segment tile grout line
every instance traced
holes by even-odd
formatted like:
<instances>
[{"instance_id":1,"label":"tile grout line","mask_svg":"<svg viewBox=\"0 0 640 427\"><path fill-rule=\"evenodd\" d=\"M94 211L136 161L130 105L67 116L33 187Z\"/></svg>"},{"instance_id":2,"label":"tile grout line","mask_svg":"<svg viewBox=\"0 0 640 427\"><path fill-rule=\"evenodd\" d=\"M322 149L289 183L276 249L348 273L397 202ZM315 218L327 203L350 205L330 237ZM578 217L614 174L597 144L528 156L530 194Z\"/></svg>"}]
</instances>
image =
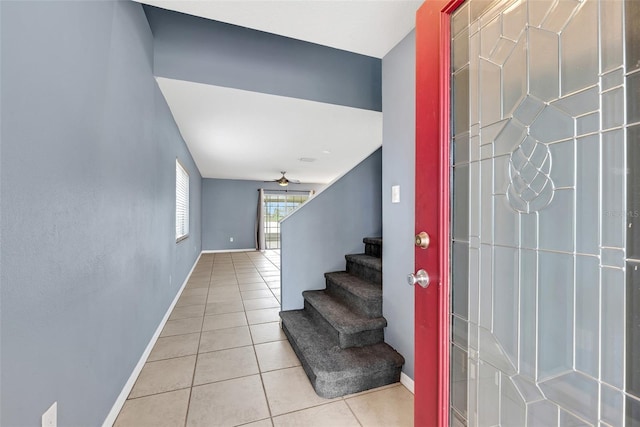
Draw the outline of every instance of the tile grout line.
<instances>
[{"instance_id":1,"label":"tile grout line","mask_svg":"<svg viewBox=\"0 0 640 427\"><path fill-rule=\"evenodd\" d=\"M362 422L360 420L357 415L353 410L349 404L349 402L343 396L343 401L344 401L346 405L349 410L353 415L356 420L361 427L363 426Z\"/></svg>"},{"instance_id":2,"label":"tile grout line","mask_svg":"<svg viewBox=\"0 0 640 427\"><path fill-rule=\"evenodd\" d=\"M374 389L370 389L372 390L359 393L354 396L346 397L346 396L330 399L331 401L312 405L307 407L286 412L276 415L276 417L304 411L310 409L327 405L341 401L345 402L353 414L353 411L348 403L348 400L360 397L365 395L374 393L381 390ZM262 375L262 373L269 373L301 367L300 365L296 366L286 367L263 372L259 372L256 374L251 374L215 381L199 384L196 386L200 386L229 381L241 378L246 378L258 375ZM171 393L177 391L189 389L195 387L193 386L186 387L148 394L128 399L129 400L135 400ZM252 347L252 345L247 346L235 347L231 349L239 348ZM386 388L390 389L398 386ZM225 350L217 350L221 352ZM354 416L358 419L355 413Z\"/></svg>"},{"instance_id":3,"label":"tile grout line","mask_svg":"<svg viewBox=\"0 0 640 427\"><path fill-rule=\"evenodd\" d=\"M209 285L207 288L207 294L205 300L205 310L202 317L202 320L196 353L196 359L194 365L191 383L189 390L189 397L187 403L187 409L185 414L184 425L186 427L187 425L190 407L191 407L191 400L193 392L193 387L195 380L196 371L200 352L200 346L202 335L202 331L204 323L204 318L206 314L206 303L208 300L209 290L210 292L211 279L213 274L215 255L214 256L212 262L209 279Z\"/></svg>"},{"instance_id":4,"label":"tile grout line","mask_svg":"<svg viewBox=\"0 0 640 427\"><path fill-rule=\"evenodd\" d=\"M127 401L134 401L151 397L172 393L177 391L186 390L191 388L191 386L185 386L187 387L183 387L164 391L156 392L127 399Z\"/></svg>"},{"instance_id":5,"label":"tile grout line","mask_svg":"<svg viewBox=\"0 0 640 427\"><path fill-rule=\"evenodd\" d=\"M251 331L251 327L249 326L250 337L251 337L254 356L256 359L256 363L258 366L259 375L263 393L269 415L269 419L273 427L273 416L270 405L268 396L266 391L266 387L264 383L263 373L261 369L260 364L258 357L252 332ZM246 306L244 312L248 323L248 318L246 312ZM244 299L243 301L243 308L244 306Z\"/></svg>"},{"instance_id":6,"label":"tile grout line","mask_svg":"<svg viewBox=\"0 0 640 427\"><path fill-rule=\"evenodd\" d=\"M261 367L257 352L257 347L266 344L274 344L285 341L290 345L288 339L275 339L255 344L256 334L260 335L260 330L266 337L273 336L270 328L259 330L254 333L252 326L266 325L270 323L278 323L273 321L264 321L252 324L249 324L248 317L248 311L269 310L269 308L265 308L253 310L247 310L241 294L241 300L243 309L234 313L243 313L247 328L249 329L250 343L243 345L217 349L201 352L201 345L204 325L207 315L207 303L213 289L213 276L218 269L226 270L232 268L233 274L237 276L237 271L235 265L242 263L244 259L237 258L236 264L224 265L221 267L216 267L215 260L219 256L215 256L214 261L211 266L211 272L209 278L209 285L205 297L205 312L200 316L184 319L190 319L202 317L198 339L192 376L191 384L185 387L153 393L148 395L136 397L130 400L135 400L154 396L165 395L174 392L180 391L183 395L187 394L185 390L189 389L186 411L184 415L184 422L183 427L186 427L190 416L197 415L198 411L196 407L191 408L194 387L207 386L215 384L238 380L244 378L254 377L256 373L260 376L260 381L268 415L265 413L262 418L237 424L239 426L249 425L255 422L261 422L265 423L268 419L272 427L274 424L274 419L293 414L303 414L307 411L315 408L328 407L333 403L343 402L347 404L348 411L343 412L346 416L349 412L356 421L358 426L366 426L366 413L362 413L364 417L361 421L354 408L349 402L357 399L362 396L379 391L379 388L364 391L359 393L314 403L309 406L293 409L298 405L294 405L288 411L275 415L270 405L271 403L268 395L266 389L265 375L280 372L280 376L288 377L285 371L302 368L302 365L290 366L283 366L265 371ZM199 362L200 355L214 354L234 349L246 349L251 345L257 368L257 372L250 374L245 374L228 378L220 379L213 381L209 381L196 385L195 382L196 373ZM155 360L149 363L164 361L192 356L188 354ZM400 382L383 387L385 389L402 388ZM197 332L190 332L181 334L171 335L167 337L177 337L194 334ZM214 331L233 329L237 329L239 326L232 326L225 328L215 329ZM252 263L259 262L257 257L247 257ZM320 411L334 411L328 408L319 410ZM277 400L279 394L271 394ZM195 336L190 341L195 342ZM202 377L208 379L215 377ZM218 314L230 314L228 313L215 313ZM312 403L306 400L306 404ZM183 348L178 345L178 349ZM238 282L236 286L240 286ZM272 317L271 313L268 317ZM269 359L264 359L268 362ZM255 391L259 393L257 389Z\"/></svg>"},{"instance_id":7,"label":"tile grout line","mask_svg":"<svg viewBox=\"0 0 640 427\"><path fill-rule=\"evenodd\" d=\"M252 331L251 330L251 324L249 324L249 320L247 315L247 311L244 299L241 292L241 300L243 307L243 311L248 327L251 340L251 345L258 369L258 373L261 382L263 394L265 398L265 402L267 403L267 409L269 414L268 418L272 424L272 416L271 409L269 405L269 401L266 393L266 389L263 381L262 372L259 361L255 346L255 343ZM240 285L240 279L238 276L238 272L235 263L233 263L234 269L234 273L236 277L238 289ZM253 261L249 258L254 265Z\"/></svg>"},{"instance_id":8,"label":"tile grout line","mask_svg":"<svg viewBox=\"0 0 640 427\"><path fill-rule=\"evenodd\" d=\"M235 274L238 290L239 294L240 292L240 297L243 308L243 313L248 327L252 345L254 345L253 336L249 322L249 320L246 311L247 313L245 302L245 300L242 295L242 292L239 287L240 285L240 280L238 276L237 270L234 263L234 276ZM255 346L254 348L254 354L256 358L256 362L258 363L257 355L255 352ZM258 365L258 369L260 372L260 369Z\"/></svg>"},{"instance_id":9,"label":"tile grout line","mask_svg":"<svg viewBox=\"0 0 640 427\"><path fill-rule=\"evenodd\" d=\"M269 418L272 426L274 425L273 416L274 418L270 405L269 398L266 391L266 387L264 381L263 373L259 366L261 383L263 388L263 392L267 403L267 407L269 412L270 418ZM267 287L267 288L275 299L275 296L269 287L266 281L255 264L252 259L252 262L256 268L261 277L263 282ZM257 353L254 342L254 352L256 356L256 361L258 358ZM276 298L278 302L278 307L281 311L281 305L280 301ZM266 259L266 257L261 253L262 257ZM267 323L273 323L271 322L264 322ZM259 361L258 364L259 365Z\"/></svg>"},{"instance_id":10,"label":"tile grout line","mask_svg":"<svg viewBox=\"0 0 640 427\"><path fill-rule=\"evenodd\" d=\"M268 290L272 297L276 299L277 302L278 300L278 308L282 309L281 297L277 297L273 291L269 284L258 267L253 260L252 258L251 260L252 262L256 268L256 269L262 278ZM265 259L273 265L278 270L279 274L281 270L279 266L277 266L261 252L261 255L263 259Z\"/></svg>"},{"instance_id":11,"label":"tile grout line","mask_svg":"<svg viewBox=\"0 0 640 427\"><path fill-rule=\"evenodd\" d=\"M263 387L263 389L271 417L270 418L273 426L273 420L274 416L269 405L269 401L264 384L263 374L273 372L295 368L302 367L301 363L298 358L298 362L300 362L300 365L292 366L276 369L264 372L259 367L260 371L260 375ZM333 401L321 403L321 404L311 406L293 411L281 413L276 416L277 417L304 411L312 408L316 408L322 406L337 402L338 400ZM270 292L273 296L279 303L279 307L281 310L281 303L275 295L262 275L260 274L268 288ZM288 338L283 340L277 340L271 342L275 342L286 341L288 344ZM355 417L358 423L362 426L357 417ZM276 323L274 322L264 322L267 323ZM255 342L254 344L254 352L255 350ZM256 360L257 358L257 352L256 354ZM260 344L265 344L264 342Z\"/></svg>"}]
</instances>

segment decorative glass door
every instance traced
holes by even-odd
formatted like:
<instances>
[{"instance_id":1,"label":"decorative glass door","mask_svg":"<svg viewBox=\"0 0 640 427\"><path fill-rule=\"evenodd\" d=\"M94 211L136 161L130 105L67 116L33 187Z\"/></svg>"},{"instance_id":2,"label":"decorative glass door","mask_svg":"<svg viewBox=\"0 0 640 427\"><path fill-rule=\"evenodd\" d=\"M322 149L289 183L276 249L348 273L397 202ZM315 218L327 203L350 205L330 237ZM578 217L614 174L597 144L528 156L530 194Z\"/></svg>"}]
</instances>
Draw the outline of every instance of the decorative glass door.
<instances>
[{"instance_id":1,"label":"decorative glass door","mask_svg":"<svg viewBox=\"0 0 640 427\"><path fill-rule=\"evenodd\" d=\"M640 426L640 214L640 2L632 0L528 0L504 1L468 0L451 17L451 91L452 182L450 424L456 426L576 426L581 425Z\"/></svg>"}]
</instances>

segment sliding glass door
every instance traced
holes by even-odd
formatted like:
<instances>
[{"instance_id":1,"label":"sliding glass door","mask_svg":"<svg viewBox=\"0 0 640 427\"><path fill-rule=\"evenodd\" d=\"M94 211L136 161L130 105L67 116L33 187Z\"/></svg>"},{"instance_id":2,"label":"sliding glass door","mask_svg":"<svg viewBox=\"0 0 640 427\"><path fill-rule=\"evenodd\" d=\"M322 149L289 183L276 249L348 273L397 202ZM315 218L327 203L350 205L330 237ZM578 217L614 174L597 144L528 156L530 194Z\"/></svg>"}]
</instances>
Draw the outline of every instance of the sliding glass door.
<instances>
[{"instance_id":1,"label":"sliding glass door","mask_svg":"<svg viewBox=\"0 0 640 427\"><path fill-rule=\"evenodd\" d=\"M264 211L265 249L280 249L280 221L292 212L309 198L308 193L283 193L265 194L264 199Z\"/></svg>"}]
</instances>

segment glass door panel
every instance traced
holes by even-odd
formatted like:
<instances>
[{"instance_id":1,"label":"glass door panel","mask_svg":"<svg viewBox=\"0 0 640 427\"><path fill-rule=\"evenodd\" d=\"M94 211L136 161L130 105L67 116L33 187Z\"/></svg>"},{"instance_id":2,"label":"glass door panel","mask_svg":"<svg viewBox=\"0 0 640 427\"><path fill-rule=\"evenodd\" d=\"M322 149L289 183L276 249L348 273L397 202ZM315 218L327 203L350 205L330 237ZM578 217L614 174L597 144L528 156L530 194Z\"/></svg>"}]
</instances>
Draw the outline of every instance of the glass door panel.
<instances>
[{"instance_id":1,"label":"glass door panel","mask_svg":"<svg viewBox=\"0 0 640 427\"><path fill-rule=\"evenodd\" d=\"M640 2L616 0L534 0L498 1L468 0L451 16L451 175L452 179L451 360L451 424L475 426L583 425L640 426L640 293L639 254L640 181L637 170L640 165L640 102L639 65L626 66L623 59L639 55L628 47L640 45L640 26L628 14L640 19Z\"/></svg>"}]
</instances>

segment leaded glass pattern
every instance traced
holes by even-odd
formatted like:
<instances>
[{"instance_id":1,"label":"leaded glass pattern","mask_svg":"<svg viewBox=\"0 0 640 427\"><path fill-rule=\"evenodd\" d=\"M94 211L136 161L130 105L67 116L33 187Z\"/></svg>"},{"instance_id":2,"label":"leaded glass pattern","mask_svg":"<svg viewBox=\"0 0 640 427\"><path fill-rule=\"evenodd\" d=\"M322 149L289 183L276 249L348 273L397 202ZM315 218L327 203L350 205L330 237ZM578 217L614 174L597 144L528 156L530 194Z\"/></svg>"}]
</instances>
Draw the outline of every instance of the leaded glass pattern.
<instances>
[{"instance_id":1,"label":"leaded glass pattern","mask_svg":"<svg viewBox=\"0 0 640 427\"><path fill-rule=\"evenodd\" d=\"M452 15L452 194L451 419L455 425L484 426L640 426L640 274L640 220L640 178L640 60L639 0L469 0Z\"/></svg>"}]
</instances>

